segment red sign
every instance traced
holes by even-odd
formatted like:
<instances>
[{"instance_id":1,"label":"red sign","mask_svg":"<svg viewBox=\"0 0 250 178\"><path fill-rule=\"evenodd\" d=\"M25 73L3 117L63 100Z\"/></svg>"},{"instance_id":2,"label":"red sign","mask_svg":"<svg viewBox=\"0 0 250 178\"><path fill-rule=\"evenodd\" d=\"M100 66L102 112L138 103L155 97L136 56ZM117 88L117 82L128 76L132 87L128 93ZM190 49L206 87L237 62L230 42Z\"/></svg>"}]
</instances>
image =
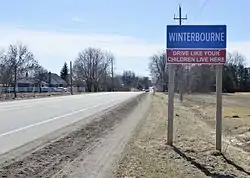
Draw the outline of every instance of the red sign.
<instances>
[{"instance_id":1,"label":"red sign","mask_svg":"<svg viewBox=\"0 0 250 178\"><path fill-rule=\"evenodd\" d=\"M225 49L221 50L181 50L177 49L175 50L171 49L167 49L167 61L168 63L177 64L225 64L226 60L226 51Z\"/></svg>"}]
</instances>

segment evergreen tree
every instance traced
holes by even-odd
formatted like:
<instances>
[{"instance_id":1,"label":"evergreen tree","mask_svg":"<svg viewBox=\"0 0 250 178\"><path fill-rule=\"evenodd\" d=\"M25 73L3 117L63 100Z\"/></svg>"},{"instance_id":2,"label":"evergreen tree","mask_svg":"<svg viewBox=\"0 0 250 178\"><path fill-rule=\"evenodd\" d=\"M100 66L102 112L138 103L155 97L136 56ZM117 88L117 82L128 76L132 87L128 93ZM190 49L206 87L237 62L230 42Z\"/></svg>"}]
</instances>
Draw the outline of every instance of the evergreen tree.
<instances>
[{"instance_id":1,"label":"evergreen tree","mask_svg":"<svg viewBox=\"0 0 250 178\"><path fill-rule=\"evenodd\" d=\"M67 63L65 62L61 70L60 74L61 78L67 82L68 84L69 71Z\"/></svg>"}]
</instances>

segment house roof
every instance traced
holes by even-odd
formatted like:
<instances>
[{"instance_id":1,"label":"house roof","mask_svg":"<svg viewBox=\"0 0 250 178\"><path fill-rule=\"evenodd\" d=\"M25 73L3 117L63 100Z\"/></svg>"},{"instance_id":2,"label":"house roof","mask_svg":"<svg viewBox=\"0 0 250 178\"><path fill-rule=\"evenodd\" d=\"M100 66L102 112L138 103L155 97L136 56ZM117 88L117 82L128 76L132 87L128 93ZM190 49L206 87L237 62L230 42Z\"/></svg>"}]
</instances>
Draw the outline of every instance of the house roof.
<instances>
[{"instance_id":1,"label":"house roof","mask_svg":"<svg viewBox=\"0 0 250 178\"><path fill-rule=\"evenodd\" d=\"M54 85L58 84L67 85L66 81L61 78L60 76L55 73L51 73L51 84ZM49 75L47 78L47 83L49 79Z\"/></svg>"},{"instance_id":2,"label":"house roof","mask_svg":"<svg viewBox=\"0 0 250 178\"><path fill-rule=\"evenodd\" d=\"M51 73L51 84L54 85L67 85L66 81L65 81L58 75L54 73ZM16 82L19 83L23 83L33 85L38 83L38 81L34 78L29 77L25 77L20 79ZM49 83L49 73L47 77L46 76L46 81L42 81L43 84Z\"/></svg>"},{"instance_id":3,"label":"house roof","mask_svg":"<svg viewBox=\"0 0 250 178\"><path fill-rule=\"evenodd\" d=\"M22 78L17 81L17 83L23 83L33 85L31 84L36 84L37 82L37 80L33 78L28 78L24 77L26 78Z\"/></svg>"}]
</instances>

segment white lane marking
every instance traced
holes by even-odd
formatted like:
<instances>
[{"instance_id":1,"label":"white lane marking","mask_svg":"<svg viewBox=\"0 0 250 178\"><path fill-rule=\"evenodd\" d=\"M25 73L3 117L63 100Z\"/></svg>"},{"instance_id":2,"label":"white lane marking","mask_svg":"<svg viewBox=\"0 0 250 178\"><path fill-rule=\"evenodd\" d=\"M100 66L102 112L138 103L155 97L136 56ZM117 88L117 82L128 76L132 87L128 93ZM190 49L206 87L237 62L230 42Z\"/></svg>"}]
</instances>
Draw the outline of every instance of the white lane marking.
<instances>
[{"instance_id":1,"label":"white lane marking","mask_svg":"<svg viewBox=\"0 0 250 178\"><path fill-rule=\"evenodd\" d=\"M75 111L74 111L70 113L68 113L64 115L59 116L43 121L30 125L23 127L13 130L0 134L0 138L4 136L8 135L21 131L37 126L50 122L63 118L69 116L82 112L86 110L88 110L99 106L102 104L97 104L97 105L90 107Z\"/></svg>"},{"instance_id":2,"label":"white lane marking","mask_svg":"<svg viewBox=\"0 0 250 178\"><path fill-rule=\"evenodd\" d=\"M43 104L41 105L46 104L51 104L53 103L58 104L55 102L66 101L62 99L60 100L56 100L54 101L50 100L45 102L41 102L40 100L40 102L36 102L28 103L17 105L9 105L2 107L0 107L0 111L2 112L3 111L9 111L17 109L15 108L22 109L29 107L34 107L34 105L39 104Z\"/></svg>"},{"instance_id":3,"label":"white lane marking","mask_svg":"<svg viewBox=\"0 0 250 178\"><path fill-rule=\"evenodd\" d=\"M15 110L12 108L24 107L28 107L33 105L34 104L48 104L56 102L65 101L65 99L69 100L77 98L81 99L80 98L79 96L84 96L81 98L85 98L85 100L87 96L93 95L96 96L110 94L108 93L100 93L98 94L92 94L78 95L68 96L45 98L39 99L35 101L33 99L33 103L31 100L26 100L22 102L21 101L23 100L20 100L20 103L10 103L8 102L4 103L0 103L0 111L4 111ZM94 96L90 96L92 97ZM17 100L16 102L18 102Z\"/></svg>"},{"instance_id":4,"label":"white lane marking","mask_svg":"<svg viewBox=\"0 0 250 178\"><path fill-rule=\"evenodd\" d=\"M0 102L0 106L4 106L2 107L9 106L20 106L24 104L32 104L43 102L47 102L53 100L51 101L55 101L59 100L58 101L66 99L73 99L81 97L88 97L86 96L93 97L90 95L96 96L110 94L108 93L87 93L89 94L75 95L68 95L62 96L46 97L40 98L28 99L12 101L8 101Z\"/></svg>"},{"instance_id":5,"label":"white lane marking","mask_svg":"<svg viewBox=\"0 0 250 178\"><path fill-rule=\"evenodd\" d=\"M0 134L0 138L17 132L21 131L37 126L50 122L66 117L72 115L76 114L89 109L95 108L101 105L106 105L110 103L121 103L119 102L127 100L132 97L131 96L128 98L119 98L117 101L117 98L113 100L111 100L107 103L101 103L91 107L86 108L68 113L64 115L59 116L43 121L30 125L23 127L13 130Z\"/></svg>"}]
</instances>

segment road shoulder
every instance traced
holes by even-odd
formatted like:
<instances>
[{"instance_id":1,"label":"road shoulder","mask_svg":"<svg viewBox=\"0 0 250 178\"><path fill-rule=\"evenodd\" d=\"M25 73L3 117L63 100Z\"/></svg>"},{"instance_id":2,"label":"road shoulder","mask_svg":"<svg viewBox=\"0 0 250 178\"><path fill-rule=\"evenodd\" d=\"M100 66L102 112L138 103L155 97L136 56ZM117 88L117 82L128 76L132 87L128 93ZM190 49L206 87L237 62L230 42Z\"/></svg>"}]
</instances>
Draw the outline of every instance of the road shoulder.
<instances>
[{"instance_id":1,"label":"road shoulder","mask_svg":"<svg viewBox=\"0 0 250 178\"><path fill-rule=\"evenodd\" d=\"M79 178L77 177L86 178L101 178L105 177L110 178L114 169L116 168L117 162L119 159L124 147L133 133L135 128L141 119L145 118L150 105L150 97L146 95L146 98L135 107L133 112L128 115L127 117L122 120L120 124L116 127L106 136L100 139L98 144L94 149L88 152L84 151L78 158L71 163L58 174L55 177L57 178L62 177Z\"/></svg>"}]
</instances>

